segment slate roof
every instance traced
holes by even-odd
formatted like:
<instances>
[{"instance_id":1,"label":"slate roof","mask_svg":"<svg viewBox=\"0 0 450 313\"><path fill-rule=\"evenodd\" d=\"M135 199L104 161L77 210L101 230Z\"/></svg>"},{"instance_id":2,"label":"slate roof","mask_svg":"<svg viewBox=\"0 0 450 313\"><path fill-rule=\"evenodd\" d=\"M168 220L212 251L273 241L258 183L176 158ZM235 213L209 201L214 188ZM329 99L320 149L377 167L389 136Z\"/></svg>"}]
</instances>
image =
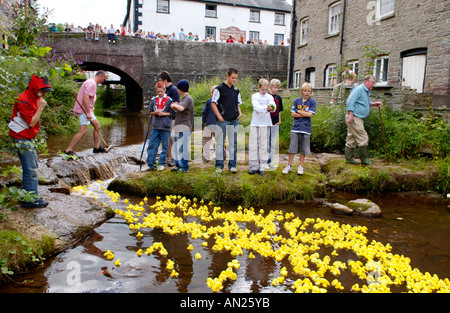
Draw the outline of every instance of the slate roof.
<instances>
[{"instance_id":1,"label":"slate roof","mask_svg":"<svg viewBox=\"0 0 450 313\"><path fill-rule=\"evenodd\" d=\"M212 4L219 4L236 6L260 9L265 9L279 11L286 12L290 13L292 9L291 5L285 1L279 0L238 0L240 1L226 0L219 1L211 0L189 0L191 1L207 3Z\"/></svg>"}]
</instances>

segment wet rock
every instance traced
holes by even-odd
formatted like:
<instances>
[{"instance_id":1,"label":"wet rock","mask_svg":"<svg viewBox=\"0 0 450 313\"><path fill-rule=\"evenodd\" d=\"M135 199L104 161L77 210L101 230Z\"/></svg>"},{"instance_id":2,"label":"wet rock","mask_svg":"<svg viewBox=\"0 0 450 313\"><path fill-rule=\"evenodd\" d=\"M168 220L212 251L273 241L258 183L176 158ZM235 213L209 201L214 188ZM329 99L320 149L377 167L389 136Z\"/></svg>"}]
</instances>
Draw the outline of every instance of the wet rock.
<instances>
[{"instance_id":1,"label":"wet rock","mask_svg":"<svg viewBox=\"0 0 450 313\"><path fill-rule=\"evenodd\" d=\"M352 215L354 210L346 206L339 203L334 203L331 205L332 211L334 214L345 215Z\"/></svg>"},{"instance_id":2,"label":"wet rock","mask_svg":"<svg viewBox=\"0 0 450 313\"><path fill-rule=\"evenodd\" d=\"M352 209L355 214L360 215L366 217L380 217L381 215L381 211L379 206L373 202L367 199L356 199L358 200L353 200L348 202L348 207Z\"/></svg>"}]
</instances>

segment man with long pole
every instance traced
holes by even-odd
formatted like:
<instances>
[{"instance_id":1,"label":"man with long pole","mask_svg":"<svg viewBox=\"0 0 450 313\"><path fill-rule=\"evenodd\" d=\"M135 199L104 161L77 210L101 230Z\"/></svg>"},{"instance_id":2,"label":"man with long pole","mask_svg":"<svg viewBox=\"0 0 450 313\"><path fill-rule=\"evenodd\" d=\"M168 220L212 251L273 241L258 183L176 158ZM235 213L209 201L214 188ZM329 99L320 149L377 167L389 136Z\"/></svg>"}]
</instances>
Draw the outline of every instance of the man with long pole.
<instances>
[{"instance_id":1,"label":"man with long pole","mask_svg":"<svg viewBox=\"0 0 450 313\"><path fill-rule=\"evenodd\" d=\"M100 70L95 75L95 76L85 81L82 85L78 93L76 101L73 110L79 119L79 130L70 143L64 152L69 155L75 155L73 149L76 145L86 133L88 127L90 123L97 131L93 131L94 146L93 153L97 153L106 152L106 149L99 145L99 133L101 126L94 114L94 106L96 98L97 85L103 83L107 77L106 71Z\"/></svg>"}]
</instances>

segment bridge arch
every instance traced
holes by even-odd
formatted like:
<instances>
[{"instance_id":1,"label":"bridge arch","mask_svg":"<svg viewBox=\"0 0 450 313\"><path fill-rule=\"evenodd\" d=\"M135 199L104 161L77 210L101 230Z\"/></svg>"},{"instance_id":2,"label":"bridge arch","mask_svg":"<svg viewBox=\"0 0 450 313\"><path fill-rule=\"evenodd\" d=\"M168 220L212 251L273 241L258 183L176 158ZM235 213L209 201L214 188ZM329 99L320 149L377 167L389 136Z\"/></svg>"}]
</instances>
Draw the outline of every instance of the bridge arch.
<instances>
[{"instance_id":1,"label":"bridge arch","mask_svg":"<svg viewBox=\"0 0 450 313\"><path fill-rule=\"evenodd\" d=\"M118 84L123 85L125 88L126 107L131 111L138 111L142 109L143 101L143 90L140 84L132 77L127 73L111 65L105 63L85 61L79 66L85 71L95 71L102 70L113 73L117 75L121 78Z\"/></svg>"}]
</instances>

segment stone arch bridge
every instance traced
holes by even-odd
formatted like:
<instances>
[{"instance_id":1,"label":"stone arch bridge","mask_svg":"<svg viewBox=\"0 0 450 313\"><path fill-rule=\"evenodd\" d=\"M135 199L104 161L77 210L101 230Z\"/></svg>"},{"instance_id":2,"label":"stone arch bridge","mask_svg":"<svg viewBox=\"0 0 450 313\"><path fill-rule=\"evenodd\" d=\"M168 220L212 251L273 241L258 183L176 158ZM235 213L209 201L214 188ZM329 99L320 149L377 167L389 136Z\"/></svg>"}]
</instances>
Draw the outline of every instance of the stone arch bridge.
<instances>
[{"instance_id":1,"label":"stone arch bridge","mask_svg":"<svg viewBox=\"0 0 450 313\"><path fill-rule=\"evenodd\" d=\"M282 46L230 44L210 42L186 42L162 40L145 39L127 36L116 36L116 44L109 44L106 35L101 35L99 41L86 41L83 34L57 34L53 33L48 35L51 39L50 46L58 53L67 53L71 50L77 59L82 62L82 69L89 71L105 70L116 74L121 77L120 83L126 87L126 105L129 110L140 110L144 104L148 104L151 98L155 94L154 87L159 71L166 70L170 72L175 84L178 80L185 79L192 81L198 81L204 78L220 77L224 78L229 67L238 68L240 77L253 77L257 79L261 77L271 78L277 78L283 81L287 79L289 51L288 47Z\"/></svg>"}]
</instances>

